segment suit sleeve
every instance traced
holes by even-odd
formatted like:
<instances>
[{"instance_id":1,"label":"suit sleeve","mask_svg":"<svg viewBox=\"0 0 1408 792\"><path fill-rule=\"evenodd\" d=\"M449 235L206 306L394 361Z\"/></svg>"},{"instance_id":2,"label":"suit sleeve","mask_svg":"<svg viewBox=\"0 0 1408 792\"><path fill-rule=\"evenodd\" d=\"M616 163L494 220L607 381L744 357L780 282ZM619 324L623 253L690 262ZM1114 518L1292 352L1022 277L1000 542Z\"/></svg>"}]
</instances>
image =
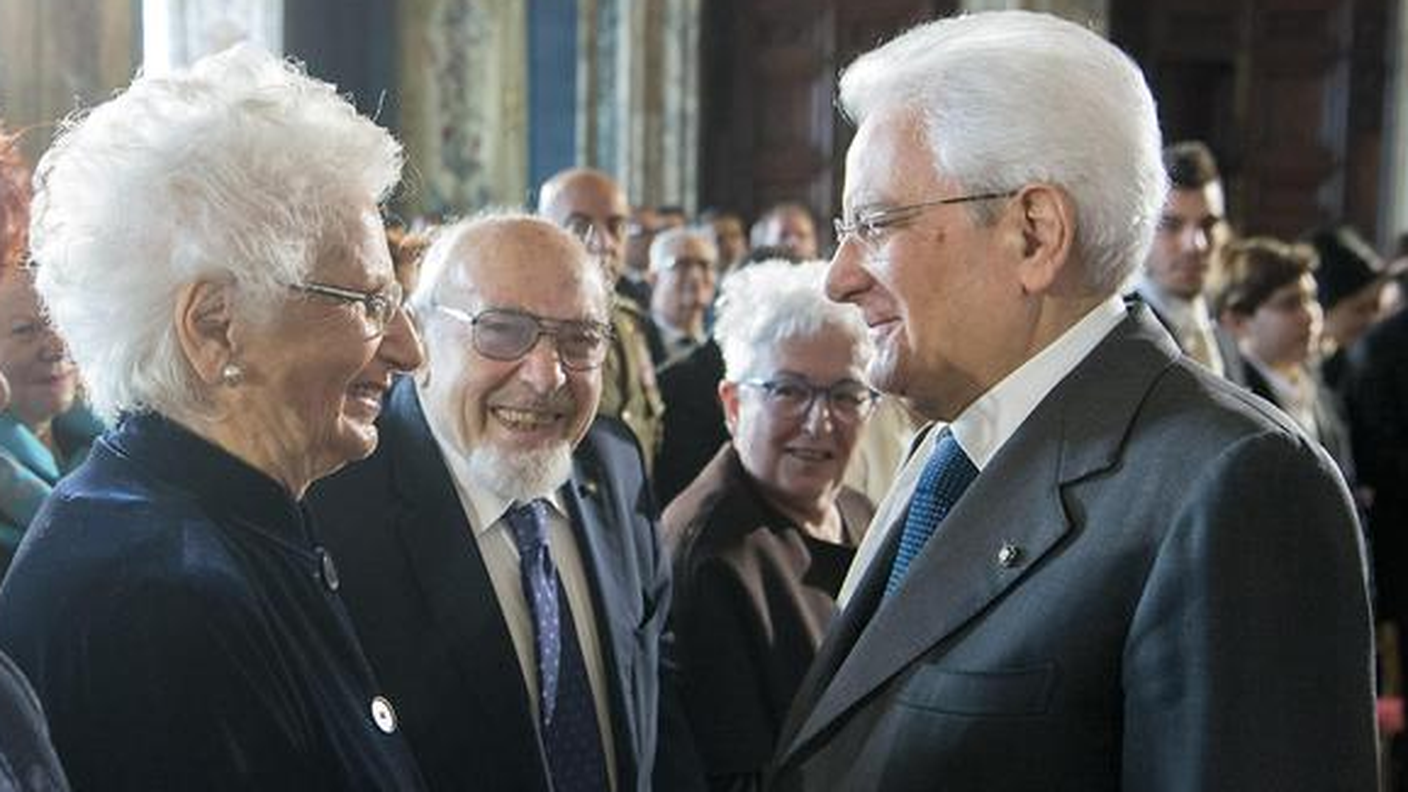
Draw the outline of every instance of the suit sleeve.
<instances>
[{"instance_id":1,"label":"suit sleeve","mask_svg":"<svg viewBox=\"0 0 1408 792\"><path fill-rule=\"evenodd\" d=\"M1191 478L1183 502L1155 556L1124 649L1123 788L1146 790L1373 790L1376 773L1371 634L1362 546L1349 496L1327 457L1288 434L1264 434L1237 443Z\"/></svg>"}]
</instances>

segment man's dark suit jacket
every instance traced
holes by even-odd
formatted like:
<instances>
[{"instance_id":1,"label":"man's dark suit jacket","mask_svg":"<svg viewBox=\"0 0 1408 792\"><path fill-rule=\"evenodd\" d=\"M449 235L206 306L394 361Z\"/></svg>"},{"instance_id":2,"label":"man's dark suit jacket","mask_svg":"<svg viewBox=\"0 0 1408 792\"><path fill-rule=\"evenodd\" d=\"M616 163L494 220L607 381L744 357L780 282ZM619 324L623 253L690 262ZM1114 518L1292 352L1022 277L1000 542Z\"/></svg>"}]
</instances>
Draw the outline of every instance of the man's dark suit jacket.
<instances>
[{"instance_id":1,"label":"man's dark suit jacket","mask_svg":"<svg viewBox=\"0 0 1408 792\"><path fill-rule=\"evenodd\" d=\"M723 409L716 390L726 371L720 346L711 338L685 358L659 370L657 377L662 398L666 406L661 448L654 465L654 487L658 503L664 508L695 479L729 438Z\"/></svg>"},{"instance_id":2,"label":"man's dark suit jacket","mask_svg":"<svg viewBox=\"0 0 1408 792\"><path fill-rule=\"evenodd\" d=\"M1349 496L1329 457L1277 411L1180 355L1172 338L1138 307L1048 394L978 476L913 562L901 590L880 600L901 530L892 523L886 540L802 684L780 741L773 779L777 790L1140 790L1374 790L1376 757L1372 646L1362 549Z\"/></svg>"},{"instance_id":3,"label":"man's dark suit jacket","mask_svg":"<svg viewBox=\"0 0 1408 792\"><path fill-rule=\"evenodd\" d=\"M1408 624L1408 507L1408 309L1380 321L1350 351L1350 372L1348 376L1348 403L1353 445L1361 481L1374 490L1369 520L1374 551L1381 618Z\"/></svg>"},{"instance_id":4,"label":"man's dark suit jacket","mask_svg":"<svg viewBox=\"0 0 1408 792\"><path fill-rule=\"evenodd\" d=\"M1318 397L1312 408L1320 442L1338 465L1347 482L1355 482L1355 462L1351 452L1349 430L1344 416L1336 402L1334 393L1314 371L1308 371L1307 376L1315 377ZM1243 359L1239 366L1242 379L1239 383L1250 389L1253 393L1284 410L1286 406L1281 403L1271 383L1254 365Z\"/></svg>"},{"instance_id":5,"label":"man's dark suit jacket","mask_svg":"<svg viewBox=\"0 0 1408 792\"><path fill-rule=\"evenodd\" d=\"M340 572L342 592L374 670L391 701L431 789L549 790L548 780L530 703L508 628L448 470L424 416L412 381L407 378L395 385L378 425L380 436L376 454L317 485L308 498ZM673 689L669 635L665 628L671 593L670 567L657 538L654 506L645 481L640 452L627 427L612 419L598 419L575 452L572 479L562 490L590 582L607 675L619 790L649 790L653 775L660 788L688 788L699 781L698 766Z\"/></svg>"}]
</instances>

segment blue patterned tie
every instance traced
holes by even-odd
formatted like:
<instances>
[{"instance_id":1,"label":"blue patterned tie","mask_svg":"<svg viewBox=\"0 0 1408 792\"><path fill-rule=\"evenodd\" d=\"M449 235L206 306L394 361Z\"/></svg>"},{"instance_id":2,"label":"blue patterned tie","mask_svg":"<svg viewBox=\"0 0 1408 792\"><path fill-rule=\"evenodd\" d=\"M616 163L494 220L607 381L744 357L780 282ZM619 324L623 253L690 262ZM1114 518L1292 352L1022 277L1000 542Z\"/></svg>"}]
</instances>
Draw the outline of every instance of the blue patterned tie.
<instances>
[{"instance_id":1,"label":"blue patterned tie","mask_svg":"<svg viewBox=\"0 0 1408 792\"><path fill-rule=\"evenodd\" d=\"M547 503L539 498L525 505L516 505L505 514L520 556L521 583L532 617L539 691L540 727L554 792L601 790L607 788L607 773L595 709L584 660L569 607L548 549Z\"/></svg>"},{"instance_id":2,"label":"blue patterned tie","mask_svg":"<svg viewBox=\"0 0 1408 792\"><path fill-rule=\"evenodd\" d=\"M889 597L899 588L913 560L919 555L927 541L979 472L948 429L944 428L922 473L907 512L898 548L885 589L885 596Z\"/></svg>"}]
</instances>

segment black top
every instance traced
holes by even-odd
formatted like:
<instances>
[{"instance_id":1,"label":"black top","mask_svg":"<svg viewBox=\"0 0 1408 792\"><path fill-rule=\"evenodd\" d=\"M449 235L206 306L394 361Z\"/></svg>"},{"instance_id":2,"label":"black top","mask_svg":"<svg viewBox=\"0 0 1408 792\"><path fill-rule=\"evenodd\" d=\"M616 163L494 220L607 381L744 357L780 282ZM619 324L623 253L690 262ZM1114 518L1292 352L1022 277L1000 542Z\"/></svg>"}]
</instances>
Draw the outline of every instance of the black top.
<instances>
[{"instance_id":1,"label":"black top","mask_svg":"<svg viewBox=\"0 0 1408 792\"><path fill-rule=\"evenodd\" d=\"M423 787L418 771L362 654L339 596L335 569L320 547L308 515L281 485L177 425L154 415L131 416L95 446L88 460L56 489L29 529L0 595L0 644L30 677L49 717L55 744L76 789L413 790Z\"/></svg>"},{"instance_id":2,"label":"black top","mask_svg":"<svg viewBox=\"0 0 1408 792\"><path fill-rule=\"evenodd\" d=\"M757 789L794 694L836 614L835 598L874 511L869 501L857 491L845 487L838 497L844 532L841 545L816 539L768 504L730 444L722 448L694 482L666 509L661 521L676 574L676 597L672 618L679 649L681 685L686 711L713 790Z\"/></svg>"},{"instance_id":3,"label":"black top","mask_svg":"<svg viewBox=\"0 0 1408 792\"><path fill-rule=\"evenodd\" d=\"M0 792L62 792L69 788L49 738L43 714L36 696L18 669L6 655L0 653Z\"/></svg>"}]
</instances>

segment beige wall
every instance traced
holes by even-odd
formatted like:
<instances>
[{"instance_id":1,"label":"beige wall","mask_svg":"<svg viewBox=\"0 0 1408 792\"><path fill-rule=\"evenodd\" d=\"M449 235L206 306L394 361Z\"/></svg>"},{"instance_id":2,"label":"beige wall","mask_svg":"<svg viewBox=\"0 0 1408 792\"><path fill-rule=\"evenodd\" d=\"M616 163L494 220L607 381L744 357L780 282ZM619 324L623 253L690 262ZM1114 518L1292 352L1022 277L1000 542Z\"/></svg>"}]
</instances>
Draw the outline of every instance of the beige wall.
<instances>
[{"instance_id":1,"label":"beige wall","mask_svg":"<svg viewBox=\"0 0 1408 792\"><path fill-rule=\"evenodd\" d=\"M21 147L32 163L51 140L57 121L76 108L93 106L130 81L138 63L140 44L137 39L139 0L0 0L0 115L12 129L27 130Z\"/></svg>"}]
</instances>

